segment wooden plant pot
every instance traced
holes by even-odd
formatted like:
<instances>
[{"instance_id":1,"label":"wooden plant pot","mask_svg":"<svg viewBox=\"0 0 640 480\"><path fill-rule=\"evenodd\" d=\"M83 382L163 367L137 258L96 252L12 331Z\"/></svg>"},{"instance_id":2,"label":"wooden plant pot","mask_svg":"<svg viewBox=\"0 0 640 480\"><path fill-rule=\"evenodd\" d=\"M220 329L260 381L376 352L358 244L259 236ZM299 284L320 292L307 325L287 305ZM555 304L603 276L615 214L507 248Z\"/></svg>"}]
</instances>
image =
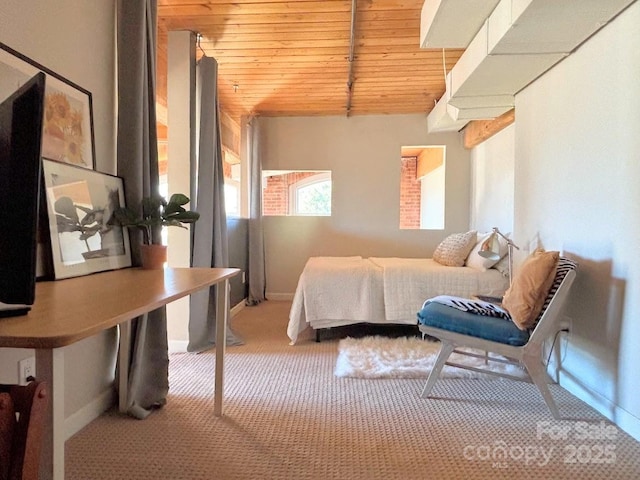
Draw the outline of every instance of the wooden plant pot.
<instances>
[{"instance_id":1,"label":"wooden plant pot","mask_svg":"<svg viewBox=\"0 0 640 480\"><path fill-rule=\"evenodd\" d=\"M167 246L163 245L148 245L144 244L140 246L140 250L142 265L142 269L162 269L167 259Z\"/></svg>"}]
</instances>

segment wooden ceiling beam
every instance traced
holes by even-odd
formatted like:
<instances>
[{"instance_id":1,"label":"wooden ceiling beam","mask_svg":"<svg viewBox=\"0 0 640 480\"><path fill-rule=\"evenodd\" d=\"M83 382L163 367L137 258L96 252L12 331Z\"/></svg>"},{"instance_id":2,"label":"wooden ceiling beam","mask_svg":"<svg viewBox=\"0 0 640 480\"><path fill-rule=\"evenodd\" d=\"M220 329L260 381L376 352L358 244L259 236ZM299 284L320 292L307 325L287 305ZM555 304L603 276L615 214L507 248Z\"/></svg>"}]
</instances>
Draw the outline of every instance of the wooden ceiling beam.
<instances>
[{"instance_id":1,"label":"wooden ceiling beam","mask_svg":"<svg viewBox=\"0 0 640 480\"><path fill-rule=\"evenodd\" d=\"M463 130L464 140L464 147L470 149L485 141L503 129L515 122L515 109L513 109L492 120L478 120L470 122Z\"/></svg>"}]
</instances>

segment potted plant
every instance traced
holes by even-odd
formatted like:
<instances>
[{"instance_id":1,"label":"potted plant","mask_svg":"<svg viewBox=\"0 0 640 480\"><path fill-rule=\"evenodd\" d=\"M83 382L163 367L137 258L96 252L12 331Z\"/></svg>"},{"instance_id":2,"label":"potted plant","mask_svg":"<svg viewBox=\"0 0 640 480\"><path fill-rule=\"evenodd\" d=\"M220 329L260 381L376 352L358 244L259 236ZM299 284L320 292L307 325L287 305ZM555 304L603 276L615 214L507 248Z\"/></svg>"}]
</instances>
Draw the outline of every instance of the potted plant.
<instances>
[{"instance_id":1,"label":"potted plant","mask_svg":"<svg viewBox=\"0 0 640 480\"><path fill-rule=\"evenodd\" d=\"M115 210L111 221L124 227L141 229L143 236L143 243L140 249L142 260L143 268L161 268L166 259L166 246L153 243L152 235L155 228L166 226L174 226L186 228L183 224L196 222L200 216L198 212L186 210L183 206L191 201L185 194L172 194L168 202L163 196L143 197L141 204L141 214L129 207L121 207Z\"/></svg>"}]
</instances>

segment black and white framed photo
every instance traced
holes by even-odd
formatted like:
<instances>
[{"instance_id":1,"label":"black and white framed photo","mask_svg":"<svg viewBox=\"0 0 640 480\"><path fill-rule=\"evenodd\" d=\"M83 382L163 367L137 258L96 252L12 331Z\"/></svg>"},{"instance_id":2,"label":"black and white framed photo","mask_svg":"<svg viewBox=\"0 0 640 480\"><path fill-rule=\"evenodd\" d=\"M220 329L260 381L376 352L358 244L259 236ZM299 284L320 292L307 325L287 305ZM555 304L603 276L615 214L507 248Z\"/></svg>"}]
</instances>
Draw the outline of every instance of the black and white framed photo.
<instances>
[{"instance_id":1,"label":"black and white framed photo","mask_svg":"<svg viewBox=\"0 0 640 480\"><path fill-rule=\"evenodd\" d=\"M74 166L64 163L43 159L43 167L48 220L51 242L51 252L55 279L60 279L127 267L131 266L131 258L129 238L127 228L109 224L113 211L119 207L124 206L124 188L122 178Z\"/></svg>"},{"instance_id":2,"label":"black and white framed photo","mask_svg":"<svg viewBox=\"0 0 640 480\"><path fill-rule=\"evenodd\" d=\"M90 92L49 69L41 65L4 44L0 43L0 101L15 90L37 73L41 71L46 74L46 83L43 124L42 153L43 157L91 169L95 166L95 151L93 125L92 96Z\"/></svg>"}]
</instances>

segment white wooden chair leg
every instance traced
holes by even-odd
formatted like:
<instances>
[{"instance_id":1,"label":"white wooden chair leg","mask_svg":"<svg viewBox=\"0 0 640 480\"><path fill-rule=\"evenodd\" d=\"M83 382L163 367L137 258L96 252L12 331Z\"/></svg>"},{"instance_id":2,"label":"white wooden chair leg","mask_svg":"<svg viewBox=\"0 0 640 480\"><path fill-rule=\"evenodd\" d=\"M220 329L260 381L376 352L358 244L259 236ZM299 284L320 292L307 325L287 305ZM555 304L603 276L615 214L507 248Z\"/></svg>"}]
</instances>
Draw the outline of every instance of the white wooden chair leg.
<instances>
[{"instance_id":1,"label":"white wooden chair leg","mask_svg":"<svg viewBox=\"0 0 640 480\"><path fill-rule=\"evenodd\" d=\"M433 368L429 375L429 376L421 394L421 397L427 397L430 393L434 386L446 361L453 351L455 346L449 342L443 341L437 358Z\"/></svg>"},{"instance_id":2,"label":"white wooden chair leg","mask_svg":"<svg viewBox=\"0 0 640 480\"><path fill-rule=\"evenodd\" d=\"M558 408L548 387L547 380L548 378L546 369L539 360L528 358L524 358L523 362L530 377L539 390L547 406L556 420L560 420L561 418Z\"/></svg>"}]
</instances>

